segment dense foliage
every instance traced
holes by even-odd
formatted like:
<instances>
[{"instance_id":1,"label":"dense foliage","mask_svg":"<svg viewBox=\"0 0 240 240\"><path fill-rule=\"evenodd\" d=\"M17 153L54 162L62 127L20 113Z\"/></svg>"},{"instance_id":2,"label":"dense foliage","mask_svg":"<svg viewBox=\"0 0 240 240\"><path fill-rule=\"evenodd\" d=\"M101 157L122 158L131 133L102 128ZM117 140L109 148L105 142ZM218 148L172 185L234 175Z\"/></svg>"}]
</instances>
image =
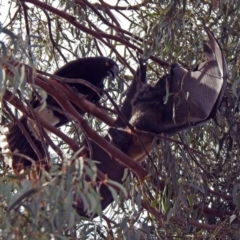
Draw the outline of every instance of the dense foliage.
<instances>
[{"instance_id":1,"label":"dense foliage","mask_svg":"<svg viewBox=\"0 0 240 240\"><path fill-rule=\"evenodd\" d=\"M39 239L202 239L239 239L240 184L239 179L240 168L238 164L240 152L239 143L240 126L239 121L239 76L240 2L232 0L181 0L169 1L165 0L123 1L114 2L79 0L44 0L14 0L6 2L1 0L1 23L0 30L1 58L0 73L2 109L1 126L21 116L21 112L7 102L5 96L6 89L23 102L26 108L34 88L44 98L47 94L34 84L27 84L28 77L24 72L25 68L17 66L15 62L24 63L44 73L51 73L69 61L81 57L104 55L118 62L121 70L117 81L106 80L105 84L108 93L120 108L138 65L138 56L149 58L147 75L149 82L154 84L161 76L168 72L170 64L177 62L193 69L201 59L202 42L207 40L203 25L208 26L218 40L226 57L229 70L228 84L223 100L216 118L198 127L187 130L169 138L165 136L159 136L160 141L154 141L154 149L150 158L146 159L142 164L149 174L146 180L140 183L131 173L122 187L108 179L96 183L97 171L95 162L89 159L76 159L75 150L89 134L81 130L81 124L69 124L60 130L70 139L74 139L75 147L69 147L72 143L55 136L50 136L56 148L50 151L50 158L53 165L49 174L43 171L41 178L36 181L25 179L25 175L17 176L13 175L1 156L0 169L0 236L4 239ZM102 213L98 188L102 184L108 185L116 201ZM90 114L86 114L84 118L99 135L103 136L107 133L108 125ZM73 207L76 195L81 198L86 210L90 215L97 213L102 217L87 219L78 215ZM116 119L117 111L107 96L103 95L100 105L109 116ZM76 164L70 164L74 159Z\"/></svg>"}]
</instances>

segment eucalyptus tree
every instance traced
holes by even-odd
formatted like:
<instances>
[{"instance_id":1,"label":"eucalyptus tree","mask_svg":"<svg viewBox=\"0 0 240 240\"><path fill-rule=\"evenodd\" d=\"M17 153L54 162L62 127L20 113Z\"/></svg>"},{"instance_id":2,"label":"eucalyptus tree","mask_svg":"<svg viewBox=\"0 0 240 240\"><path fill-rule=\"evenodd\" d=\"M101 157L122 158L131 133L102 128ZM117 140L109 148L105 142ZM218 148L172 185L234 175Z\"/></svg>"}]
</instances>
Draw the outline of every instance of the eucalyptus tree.
<instances>
[{"instance_id":1,"label":"eucalyptus tree","mask_svg":"<svg viewBox=\"0 0 240 240\"><path fill-rule=\"evenodd\" d=\"M183 0L167 1L146 0L142 1L89 1L85 0L65 1L12 0L7 2L1 1L1 25L0 29L1 57L0 72L1 88L1 126L17 120L23 115L35 120L40 129L44 128L53 133L49 136L43 133L42 141L51 146L45 149L49 166L47 170L41 169L33 160L32 168L18 174L14 174L6 161L6 154L1 154L0 221L0 234L3 239L21 239L25 238L52 239L209 239L222 238L229 239L239 239L239 153L239 75L239 36L240 32L239 17L239 2L234 0L216 1ZM168 73L173 63L178 63L192 71L202 58L203 43L208 41L204 26L210 29L218 41L226 58L229 72L227 87L215 119L196 127L191 127L172 136L159 134L152 143L152 151L140 165L134 162L107 142L109 127L117 126L115 120L123 119L121 109L125 102L131 104L127 91L137 77L136 71L139 65L139 57L147 60L147 78L149 83L155 85L162 76ZM109 78L104 82L105 90L95 89L101 96L100 104L94 105L62 85L62 79L52 75L55 71L68 62L77 58L103 56L117 61L120 71L118 78L114 81ZM34 113L30 102L34 93L44 102L48 93L61 103L70 123L60 128L49 126ZM109 160L106 167L110 173L106 175L96 159L96 148L105 150L111 155L100 155ZM83 116L75 113L71 105L78 103L87 113ZM117 167L112 165L110 156L118 159ZM100 192L103 186L107 193ZM105 196L106 202L100 201Z\"/></svg>"}]
</instances>

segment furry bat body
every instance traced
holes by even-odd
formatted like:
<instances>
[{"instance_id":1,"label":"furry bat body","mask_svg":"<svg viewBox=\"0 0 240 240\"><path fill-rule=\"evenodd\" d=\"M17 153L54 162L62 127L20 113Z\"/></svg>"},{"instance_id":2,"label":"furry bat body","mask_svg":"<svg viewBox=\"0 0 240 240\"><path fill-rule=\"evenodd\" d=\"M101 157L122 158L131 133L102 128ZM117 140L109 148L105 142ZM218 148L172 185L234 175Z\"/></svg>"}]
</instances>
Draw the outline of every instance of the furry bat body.
<instances>
[{"instance_id":1,"label":"furry bat body","mask_svg":"<svg viewBox=\"0 0 240 240\"><path fill-rule=\"evenodd\" d=\"M144 131L156 134L164 133L172 135L180 131L205 122L209 119L215 116L225 90L228 76L228 71L226 61L222 51L217 41L210 30L205 28L209 38L209 43L204 45L204 53L206 60L198 65L195 71L188 70L176 63L171 66L170 73L161 78L154 86L139 81L138 85L138 89L132 101L132 115L129 121L132 126L138 130ZM131 133L130 129L126 128L124 133L112 134L118 137L113 138L113 142L118 148L121 144L121 149L129 156L131 156L134 160L139 161L143 160L146 155L143 145L147 150L151 149L151 142L153 138L147 137L143 134L140 136L142 144L135 134ZM170 94L167 94L166 85L170 87L168 90ZM121 140L118 140L124 137L124 145Z\"/></svg>"},{"instance_id":2,"label":"furry bat body","mask_svg":"<svg viewBox=\"0 0 240 240\"><path fill-rule=\"evenodd\" d=\"M228 73L227 64L219 45L211 32L207 29L206 29L209 39L209 44L204 44L204 54L206 59L202 64L201 62L195 71L190 71L176 63L171 66L170 74L160 79L154 87L142 84L141 90L137 92L132 102L133 107L132 116L130 123L135 127L140 130L146 131L158 134L162 133L173 134L178 132L181 130L189 128L189 125L197 125L215 116L223 95L227 83ZM165 81L168 81L170 94L165 105L164 103L166 96L166 88L163 87Z\"/></svg>"}]
</instances>

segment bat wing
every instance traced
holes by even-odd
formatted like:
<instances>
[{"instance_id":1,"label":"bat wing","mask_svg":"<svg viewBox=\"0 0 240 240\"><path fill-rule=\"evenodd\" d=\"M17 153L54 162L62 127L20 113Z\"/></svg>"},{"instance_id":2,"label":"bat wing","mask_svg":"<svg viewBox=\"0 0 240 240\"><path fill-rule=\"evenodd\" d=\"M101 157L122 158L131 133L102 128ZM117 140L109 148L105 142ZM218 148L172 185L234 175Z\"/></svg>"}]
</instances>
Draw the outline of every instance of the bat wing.
<instances>
[{"instance_id":1,"label":"bat wing","mask_svg":"<svg viewBox=\"0 0 240 240\"><path fill-rule=\"evenodd\" d=\"M228 74L228 69L226 60L220 47L217 41L212 33L208 28L204 27L206 32L207 32L209 39L209 44L211 48L215 54L221 74L223 81L223 83L221 91L218 97L218 99L214 107L210 116L210 117L214 117L215 116L221 102L227 84Z\"/></svg>"},{"instance_id":2,"label":"bat wing","mask_svg":"<svg viewBox=\"0 0 240 240\"><path fill-rule=\"evenodd\" d=\"M171 90L174 94L173 109L173 122L178 126L191 123L197 124L206 120L213 116L216 112L223 95L226 85L228 74L226 61L218 43L211 32L206 28L209 39L209 43L204 45L204 53L206 60L200 63L196 71L189 71L177 64L173 64L170 75L172 82Z\"/></svg>"}]
</instances>

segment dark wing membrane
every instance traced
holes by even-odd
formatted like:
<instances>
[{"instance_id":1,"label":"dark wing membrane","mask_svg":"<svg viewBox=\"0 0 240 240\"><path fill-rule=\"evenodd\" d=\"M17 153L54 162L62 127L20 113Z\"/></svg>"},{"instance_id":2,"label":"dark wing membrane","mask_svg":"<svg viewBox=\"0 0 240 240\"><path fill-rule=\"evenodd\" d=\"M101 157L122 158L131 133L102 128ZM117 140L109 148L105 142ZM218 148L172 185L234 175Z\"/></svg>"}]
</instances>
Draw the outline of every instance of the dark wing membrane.
<instances>
[{"instance_id":1,"label":"dark wing membrane","mask_svg":"<svg viewBox=\"0 0 240 240\"><path fill-rule=\"evenodd\" d=\"M225 81L227 80L228 76L228 69L227 65L226 60L223 54L219 44L218 43L216 39L210 30L206 27L204 27L204 28L208 35L209 39L209 44L212 50L215 55L216 59L218 63L219 68L221 72L221 75Z\"/></svg>"},{"instance_id":2,"label":"dark wing membrane","mask_svg":"<svg viewBox=\"0 0 240 240\"><path fill-rule=\"evenodd\" d=\"M180 127L182 125L191 123L196 124L200 123L215 115L221 101L226 85L228 73L226 61L222 52L216 40L208 29L206 28L209 38L209 43L204 45L204 55L207 60L202 63L200 63L196 71L189 71L177 64L172 65L170 76L172 80L171 92L175 93L173 104L173 121L175 125Z\"/></svg>"},{"instance_id":3,"label":"dark wing membrane","mask_svg":"<svg viewBox=\"0 0 240 240\"><path fill-rule=\"evenodd\" d=\"M209 39L209 44L213 51L216 57L221 74L223 81L222 89L220 93L217 101L210 116L210 117L214 117L215 116L220 104L222 100L223 94L224 94L227 83L228 75L228 69L226 60L223 54L222 50L219 45L217 41L211 31L206 27L204 27L204 28L208 35Z\"/></svg>"},{"instance_id":4,"label":"dark wing membrane","mask_svg":"<svg viewBox=\"0 0 240 240\"><path fill-rule=\"evenodd\" d=\"M192 125L196 125L202 123L215 116L220 102L224 93L227 80L227 67L225 59L221 50L217 42L210 31L208 29L209 43L203 45L204 54L206 59L205 61L199 64L195 71L189 71L177 63L173 64L169 75L166 75L158 81L154 87L145 84L135 95L132 102L132 107L133 111L130 121L131 124L138 129L155 133L164 133L173 134L188 128Z\"/></svg>"},{"instance_id":5,"label":"dark wing membrane","mask_svg":"<svg viewBox=\"0 0 240 240\"><path fill-rule=\"evenodd\" d=\"M174 103L175 117L174 121L176 125L181 124L192 122L196 122L205 120L210 114L222 88L223 82L222 78L221 78L217 63L215 60L211 60L204 65L200 70L193 72L188 71L184 74L180 66L172 68L172 73L173 81L172 90L175 94L174 99Z\"/></svg>"}]
</instances>

